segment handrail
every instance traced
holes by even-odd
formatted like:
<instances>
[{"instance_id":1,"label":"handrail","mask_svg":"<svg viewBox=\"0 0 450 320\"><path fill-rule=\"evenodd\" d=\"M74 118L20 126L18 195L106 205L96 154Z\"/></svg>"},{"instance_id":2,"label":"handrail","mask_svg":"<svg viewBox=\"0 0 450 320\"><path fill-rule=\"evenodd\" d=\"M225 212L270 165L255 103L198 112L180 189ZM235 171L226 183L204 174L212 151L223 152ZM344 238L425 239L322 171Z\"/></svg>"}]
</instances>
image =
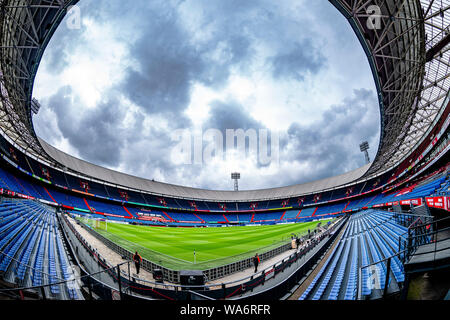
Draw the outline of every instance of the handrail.
<instances>
[{"instance_id":1,"label":"handrail","mask_svg":"<svg viewBox=\"0 0 450 320\"><path fill-rule=\"evenodd\" d=\"M360 281L358 281L357 292L357 300L361 300L362 290L362 276L361 272L362 268L358 268L358 279L360 279Z\"/></svg>"},{"instance_id":2,"label":"handrail","mask_svg":"<svg viewBox=\"0 0 450 320\"><path fill-rule=\"evenodd\" d=\"M187 290L187 292L188 292L192 295L198 296L204 299L205 300L217 300L215 299L205 295L203 295L198 292L190 290Z\"/></svg>"},{"instance_id":3,"label":"handrail","mask_svg":"<svg viewBox=\"0 0 450 320\"><path fill-rule=\"evenodd\" d=\"M59 281L61 282L54 282L47 284L36 286L8 288L0 289L0 292L16 291L21 290L29 290L33 289L44 288L50 286L58 285L76 281L77 280L81 280L84 278L89 278L94 276L98 274L104 273L116 268L124 264L128 264L130 262L128 261L119 264L110 268L93 273L82 276L72 278L74 279Z\"/></svg>"},{"instance_id":4,"label":"handrail","mask_svg":"<svg viewBox=\"0 0 450 320\"><path fill-rule=\"evenodd\" d=\"M437 220L433 220L432 222L426 223L425 223L421 225L415 226L418 227L426 225L433 223L436 223L447 220L450 220L450 216L448 217L441 218ZM428 216L431 218L432 218L432 216Z\"/></svg>"},{"instance_id":5,"label":"handrail","mask_svg":"<svg viewBox=\"0 0 450 320\"><path fill-rule=\"evenodd\" d=\"M20 265L24 265L31 270L35 271L36 272L47 276L51 276L49 273L44 272L46 271L40 271L33 267L27 264L24 264L20 262L20 261L9 255L0 250L0 256L4 256L7 257L16 262ZM58 278L56 279L62 280L64 280L57 276L52 276L53 277ZM53 282L52 284L54 284Z\"/></svg>"},{"instance_id":6,"label":"handrail","mask_svg":"<svg viewBox=\"0 0 450 320\"><path fill-rule=\"evenodd\" d=\"M437 227L438 224L444 221L449 221L450 217L445 217L437 220L426 222L426 221L420 224L412 225L408 228L408 231L400 235L399 240L399 249L400 247L404 248L406 253L402 260L404 262L413 255L421 255L434 252L434 253L448 249L448 248L437 249L437 244L443 241L448 240L448 238L442 239L437 240L437 235L442 232L450 229L450 227L438 230ZM435 246L434 250L429 251L421 253L416 253L417 247L435 242ZM418 223L417 219L414 223ZM434 218L430 216L431 219Z\"/></svg>"},{"instance_id":7,"label":"handrail","mask_svg":"<svg viewBox=\"0 0 450 320\"><path fill-rule=\"evenodd\" d=\"M367 268L367 267L381 263L395 257L400 255L401 253L405 251L406 250L404 250L397 252L397 253L380 260L379 260L375 262L373 262L364 266L360 266L360 269Z\"/></svg>"},{"instance_id":8,"label":"handrail","mask_svg":"<svg viewBox=\"0 0 450 320\"><path fill-rule=\"evenodd\" d=\"M416 251L413 252L415 253L410 255L419 255L446 250L450 247L446 247L439 249L436 248L438 243L449 240L450 238L450 237L447 237L442 239L438 239L434 236L440 233L442 233L442 231L450 230L450 227L447 227L447 228L435 231L429 232L428 234L424 235L418 235L410 236L414 239L422 237L427 236L431 238L429 242L421 244L422 245L433 243L435 244L435 249L431 251L428 251L420 253L416 253ZM420 246L419 244L417 247ZM411 247L413 246L408 246Z\"/></svg>"}]
</instances>

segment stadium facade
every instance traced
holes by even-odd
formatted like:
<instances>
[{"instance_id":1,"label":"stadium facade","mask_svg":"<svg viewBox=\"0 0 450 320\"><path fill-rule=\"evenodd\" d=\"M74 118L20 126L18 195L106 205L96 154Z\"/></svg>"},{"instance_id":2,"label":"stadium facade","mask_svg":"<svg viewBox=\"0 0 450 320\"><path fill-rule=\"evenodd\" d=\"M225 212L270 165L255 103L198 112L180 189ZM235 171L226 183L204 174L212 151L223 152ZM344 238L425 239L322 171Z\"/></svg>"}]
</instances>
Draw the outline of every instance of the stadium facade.
<instances>
[{"instance_id":1,"label":"stadium facade","mask_svg":"<svg viewBox=\"0 0 450 320\"><path fill-rule=\"evenodd\" d=\"M447 183L450 112L449 90L450 86L450 2L429 0L379 1L329 0L350 23L367 56L377 89L381 119L380 141L375 159L371 163L345 174L307 183L268 189L237 191L207 190L163 183L129 175L98 166L64 153L37 137L32 122L33 96L33 84L42 56L53 34L72 6L79 0L0 0L1 91L0 112L1 192L7 196L40 200L44 203L71 211L83 212L122 221L149 222L142 214L147 210L158 213L164 219L155 224L185 224L261 222L272 223L343 215L349 212L378 207L390 207L394 204L412 206L427 205L450 211ZM439 180L432 188L420 189L422 183Z\"/></svg>"}]
</instances>

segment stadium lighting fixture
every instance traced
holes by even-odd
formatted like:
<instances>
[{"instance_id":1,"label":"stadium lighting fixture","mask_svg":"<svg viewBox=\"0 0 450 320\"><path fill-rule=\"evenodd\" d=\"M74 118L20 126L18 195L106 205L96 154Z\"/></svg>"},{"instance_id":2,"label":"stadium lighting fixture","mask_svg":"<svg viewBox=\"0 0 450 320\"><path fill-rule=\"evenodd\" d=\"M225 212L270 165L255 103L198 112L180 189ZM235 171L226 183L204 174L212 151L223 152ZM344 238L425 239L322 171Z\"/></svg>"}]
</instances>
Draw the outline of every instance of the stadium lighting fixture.
<instances>
[{"instance_id":1,"label":"stadium lighting fixture","mask_svg":"<svg viewBox=\"0 0 450 320\"><path fill-rule=\"evenodd\" d=\"M39 111L41 106L39 102L36 98L33 98L31 102L31 110L33 113L37 115Z\"/></svg>"},{"instance_id":2,"label":"stadium lighting fixture","mask_svg":"<svg viewBox=\"0 0 450 320\"><path fill-rule=\"evenodd\" d=\"M236 173L231 173L231 179L235 180L234 181L234 191L238 191L238 181L240 178L240 173L238 173L234 172Z\"/></svg>"},{"instance_id":3,"label":"stadium lighting fixture","mask_svg":"<svg viewBox=\"0 0 450 320\"><path fill-rule=\"evenodd\" d=\"M369 145L367 141L365 141L360 144L360 151L365 153L365 155L366 163L370 163L370 160L369 155L367 150L369 149Z\"/></svg>"}]
</instances>

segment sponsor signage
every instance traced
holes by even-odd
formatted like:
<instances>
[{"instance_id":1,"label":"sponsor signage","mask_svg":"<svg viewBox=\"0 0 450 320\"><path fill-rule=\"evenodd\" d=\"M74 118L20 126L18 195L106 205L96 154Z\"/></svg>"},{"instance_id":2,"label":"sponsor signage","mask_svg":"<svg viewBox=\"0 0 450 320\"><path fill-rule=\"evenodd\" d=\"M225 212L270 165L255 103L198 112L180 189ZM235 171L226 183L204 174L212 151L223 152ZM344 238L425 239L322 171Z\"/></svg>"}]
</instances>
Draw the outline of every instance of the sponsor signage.
<instances>
[{"instance_id":1,"label":"sponsor signage","mask_svg":"<svg viewBox=\"0 0 450 320\"><path fill-rule=\"evenodd\" d=\"M26 195L5 189L1 188L3 189L0 189L1 193L4 194L14 197L17 197L25 199L35 199L34 197Z\"/></svg>"},{"instance_id":2,"label":"sponsor signage","mask_svg":"<svg viewBox=\"0 0 450 320\"><path fill-rule=\"evenodd\" d=\"M449 200L448 202L449 197L445 197L441 196L439 197L427 197L426 200L428 206L431 207L441 209L448 210L450 209L449 204Z\"/></svg>"},{"instance_id":3,"label":"sponsor signage","mask_svg":"<svg viewBox=\"0 0 450 320\"><path fill-rule=\"evenodd\" d=\"M420 206L422 203L422 199L420 198L416 199L402 200L400 202L401 205L411 205L411 204L415 206Z\"/></svg>"},{"instance_id":4,"label":"sponsor signage","mask_svg":"<svg viewBox=\"0 0 450 320\"><path fill-rule=\"evenodd\" d=\"M146 213L138 212L139 218L141 220L152 221L167 222L170 221L166 219L160 215L156 214L148 214Z\"/></svg>"},{"instance_id":5,"label":"sponsor signage","mask_svg":"<svg viewBox=\"0 0 450 320\"><path fill-rule=\"evenodd\" d=\"M112 214L100 212L95 212L106 216L109 216L121 218L128 218L128 219L131 217L125 216L124 216Z\"/></svg>"}]
</instances>

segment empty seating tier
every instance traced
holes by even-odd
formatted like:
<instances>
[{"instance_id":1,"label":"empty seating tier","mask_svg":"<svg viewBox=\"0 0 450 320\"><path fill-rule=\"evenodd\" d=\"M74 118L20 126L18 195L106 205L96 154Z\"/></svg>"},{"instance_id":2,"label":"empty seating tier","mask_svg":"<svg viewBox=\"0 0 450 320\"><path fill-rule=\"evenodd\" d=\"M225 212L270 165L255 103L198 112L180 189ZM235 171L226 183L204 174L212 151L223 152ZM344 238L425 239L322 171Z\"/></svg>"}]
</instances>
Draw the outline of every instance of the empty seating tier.
<instances>
[{"instance_id":1,"label":"empty seating tier","mask_svg":"<svg viewBox=\"0 0 450 320\"><path fill-rule=\"evenodd\" d=\"M384 290L386 276L389 271L389 278L388 287L399 288L405 280L403 265L398 256L399 240L400 235L406 232L407 228L397 223L395 215L389 212L378 210L367 210L352 215L349 219L345 231L337 244L312 281L298 300L350 300L379 298ZM391 257L391 267L388 272L386 260Z\"/></svg>"},{"instance_id":2,"label":"empty seating tier","mask_svg":"<svg viewBox=\"0 0 450 320\"><path fill-rule=\"evenodd\" d=\"M73 279L73 274L68 262L67 254L62 242L59 227L54 209L35 201L0 198L0 278L7 282L26 287L47 285ZM78 293L71 282L69 285L63 284L56 284L45 287L47 296L57 299L77 299Z\"/></svg>"}]
</instances>

